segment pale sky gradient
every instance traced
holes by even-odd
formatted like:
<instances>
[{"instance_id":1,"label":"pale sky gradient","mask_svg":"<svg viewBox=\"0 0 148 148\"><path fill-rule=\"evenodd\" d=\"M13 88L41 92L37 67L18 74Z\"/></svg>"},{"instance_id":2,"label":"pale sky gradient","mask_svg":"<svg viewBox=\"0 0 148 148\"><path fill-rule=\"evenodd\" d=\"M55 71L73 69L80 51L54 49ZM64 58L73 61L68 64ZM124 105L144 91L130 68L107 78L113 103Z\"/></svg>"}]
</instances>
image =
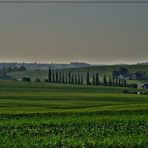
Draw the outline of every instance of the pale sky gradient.
<instances>
[{"instance_id":1,"label":"pale sky gradient","mask_svg":"<svg viewBox=\"0 0 148 148\"><path fill-rule=\"evenodd\" d=\"M39 62L67 63L73 61L80 61L100 64L105 63L109 64L114 63L133 63L137 62L148 61L148 4L0 4L0 61Z\"/></svg>"}]
</instances>

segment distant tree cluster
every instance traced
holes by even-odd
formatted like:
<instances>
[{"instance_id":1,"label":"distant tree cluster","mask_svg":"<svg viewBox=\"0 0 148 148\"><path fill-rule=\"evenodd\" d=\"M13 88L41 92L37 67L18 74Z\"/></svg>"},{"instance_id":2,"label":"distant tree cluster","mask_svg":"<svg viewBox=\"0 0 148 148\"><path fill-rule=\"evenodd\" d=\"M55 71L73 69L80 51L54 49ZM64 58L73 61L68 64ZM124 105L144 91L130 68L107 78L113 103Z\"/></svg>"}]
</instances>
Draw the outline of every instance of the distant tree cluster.
<instances>
[{"instance_id":1,"label":"distant tree cluster","mask_svg":"<svg viewBox=\"0 0 148 148\"><path fill-rule=\"evenodd\" d=\"M6 73L13 72L22 71L26 71L27 70L25 66L14 67L10 67L6 68L4 65L3 68L0 70Z\"/></svg>"},{"instance_id":2,"label":"distant tree cluster","mask_svg":"<svg viewBox=\"0 0 148 148\"><path fill-rule=\"evenodd\" d=\"M20 80L23 82L31 82L31 79L28 77L24 77Z\"/></svg>"},{"instance_id":3,"label":"distant tree cluster","mask_svg":"<svg viewBox=\"0 0 148 148\"><path fill-rule=\"evenodd\" d=\"M0 79L6 80L10 80L13 79L11 76L7 75L8 74L4 71L0 70Z\"/></svg>"},{"instance_id":4,"label":"distant tree cluster","mask_svg":"<svg viewBox=\"0 0 148 148\"><path fill-rule=\"evenodd\" d=\"M9 72L22 71L26 71L27 70L25 66L19 66L21 67L17 67L11 68L12 67L8 68Z\"/></svg>"},{"instance_id":5,"label":"distant tree cluster","mask_svg":"<svg viewBox=\"0 0 148 148\"><path fill-rule=\"evenodd\" d=\"M103 77L98 75L100 74L97 72L92 73L88 72L84 73L77 72L73 72L65 70L66 71L58 70L52 70L49 66L48 74L48 78L44 80L44 82L51 83L63 83L72 84L85 85L102 86L107 86L124 87L132 87L137 88L137 84L128 84L126 79L117 77L114 77L114 75L110 75L108 76L104 75ZM21 81L26 82L31 82L31 79L27 77L23 77ZM122 68L121 67L120 72L125 75L127 74L127 70ZM35 82L41 82L41 81L38 77L37 79L36 77Z\"/></svg>"},{"instance_id":6,"label":"distant tree cluster","mask_svg":"<svg viewBox=\"0 0 148 148\"><path fill-rule=\"evenodd\" d=\"M148 80L148 76L146 72L142 71L136 71L135 74L136 79L139 80Z\"/></svg>"},{"instance_id":7,"label":"distant tree cluster","mask_svg":"<svg viewBox=\"0 0 148 148\"><path fill-rule=\"evenodd\" d=\"M124 67L120 67L120 69L119 70L115 70L112 72L112 76L116 78L117 78L126 79L124 78L131 80L148 80L148 74L144 71L136 71L132 73L129 73L127 69Z\"/></svg>"},{"instance_id":8,"label":"distant tree cluster","mask_svg":"<svg viewBox=\"0 0 148 148\"><path fill-rule=\"evenodd\" d=\"M129 85L125 79L120 79L116 77L111 76L111 74L108 78L105 74L103 77L103 80L100 79L99 75L100 74L96 72L92 74L92 77L90 77L90 73L88 71L85 75L79 72L75 73L73 73L69 71L67 72L55 70L52 71L50 67L49 68L48 74L48 78L47 82L52 83L61 83L78 84L83 85L83 84L87 85L102 86L114 86L125 87L129 86Z\"/></svg>"},{"instance_id":9,"label":"distant tree cluster","mask_svg":"<svg viewBox=\"0 0 148 148\"><path fill-rule=\"evenodd\" d=\"M125 67L121 67L119 70L115 70L112 72L112 76L116 78L118 78L120 76L127 77L128 75L128 71Z\"/></svg>"},{"instance_id":10,"label":"distant tree cluster","mask_svg":"<svg viewBox=\"0 0 148 148\"><path fill-rule=\"evenodd\" d=\"M83 75L79 73L75 74L77 73L65 72L56 70L52 71L50 67L48 71L48 82L51 83L62 83L77 84L83 84Z\"/></svg>"}]
</instances>

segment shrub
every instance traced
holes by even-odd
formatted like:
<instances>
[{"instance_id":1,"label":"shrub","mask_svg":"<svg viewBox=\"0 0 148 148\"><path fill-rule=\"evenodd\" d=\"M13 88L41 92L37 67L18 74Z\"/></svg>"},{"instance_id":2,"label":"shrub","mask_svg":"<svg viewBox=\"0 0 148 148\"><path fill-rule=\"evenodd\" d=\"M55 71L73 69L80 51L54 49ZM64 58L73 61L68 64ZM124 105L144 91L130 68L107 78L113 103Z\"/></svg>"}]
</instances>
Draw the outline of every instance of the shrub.
<instances>
[{"instance_id":1,"label":"shrub","mask_svg":"<svg viewBox=\"0 0 148 148\"><path fill-rule=\"evenodd\" d=\"M128 91L129 90L125 89L124 88L123 93L128 93Z\"/></svg>"},{"instance_id":2,"label":"shrub","mask_svg":"<svg viewBox=\"0 0 148 148\"><path fill-rule=\"evenodd\" d=\"M48 79L45 79L44 82L48 83Z\"/></svg>"},{"instance_id":3,"label":"shrub","mask_svg":"<svg viewBox=\"0 0 148 148\"><path fill-rule=\"evenodd\" d=\"M136 84L131 84L129 85L133 88L137 88L139 86Z\"/></svg>"},{"instance_id":4,"label":"shrub","mask_svg":"<svg viewBox=\"0 0 148 148\"><path fill-rule=\"evenodd\" d=\"M133 94L137 94L137 91L132 91L129 93Z\"/></svg>"},{"instance_id":5,"label":"shrub","mask_svg":"<svg viewBox=\"0 0 148 148\"><path fill-rule=\"evenodd\" d=\"M31 82L31 79L28 77L23 77L22 80L22 82Z\"/></svg>"},{"instance_id":6,"label":"shrub","mask_svg":"<svg viewBox=\"0 0 148 148\"><path fill-rule=\"evenodd\" d=\"M35 82L40 82L42 81L38 78L36 78Z\"/></svg>"}]
</instances>

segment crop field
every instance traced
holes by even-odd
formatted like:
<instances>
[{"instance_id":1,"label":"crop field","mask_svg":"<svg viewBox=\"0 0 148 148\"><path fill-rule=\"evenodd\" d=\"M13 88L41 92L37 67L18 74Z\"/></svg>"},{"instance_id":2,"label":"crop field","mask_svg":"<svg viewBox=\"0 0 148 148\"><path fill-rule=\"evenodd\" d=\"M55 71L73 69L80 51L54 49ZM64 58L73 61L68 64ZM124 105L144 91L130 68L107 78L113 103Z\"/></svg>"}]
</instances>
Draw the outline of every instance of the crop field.
<instances>
[{"instance_id":1,"label":"crop field","mask_svg":"<svg viewBox=\"0 0 148 148\"><path fill-rule=\"evenodd\" d=\"M122 94L125 88L115 87L99 87L80 85L58 84L36 83L27 83L11 81L0 81L0 148L16 147L20 148L27 147L46 147L68 147L101 147L134 147L148 147L148 95L126 94ZM135 89L129 88L130 91L136 91Z\"/></svg>"}]
</instances>

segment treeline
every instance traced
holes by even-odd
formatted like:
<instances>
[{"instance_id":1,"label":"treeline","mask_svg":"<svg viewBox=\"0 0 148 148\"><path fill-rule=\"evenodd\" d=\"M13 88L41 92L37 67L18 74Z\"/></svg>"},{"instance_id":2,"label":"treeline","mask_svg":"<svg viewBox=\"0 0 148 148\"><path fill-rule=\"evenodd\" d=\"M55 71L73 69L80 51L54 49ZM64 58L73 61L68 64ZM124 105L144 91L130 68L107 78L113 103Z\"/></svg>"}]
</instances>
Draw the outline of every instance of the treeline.
<instances>
[{"instance_id":1,"label":"treeline","mask_svg":"<svg viewBox=\"0 0 148 148\"><path fill-rule=\"evenodd\" d=\"M4 65L2 69L0 69L0 73L7 73L12 72L25 71L27 70L26 67L22 66L16 67L6 67Z\"/></svg>"},{"instance_id":2,"label":"treeline","mask_svg":"<svg viewBox=\"0 0 148 148\"><path fill-rule=\"evenodd\" d=\"M77 72L78 73L73 73L69 71L63 72L65 71L61 71L53 70L52 72L51 68L49 68L48 75L48 80L46 80L47 82L52 83L61 83L76 84L85 85L83 84L87 85L102 86L111 86L128 87L133 87L129 85L125 79L121 79L113 77L111 75L108 77L105 75L104 75L102 80L99 76L99 73L96 72L91 75L90 74L88 71L85 75L81 73Z\"/></svg>"},{"instance_id":3,"label":"treeline","mask_svg":"<svg viewBox=\"0 0 148 148\"><path fill-rule=\"evenodd\" d=\"M6 80L10 80L14 79L12 76L8 75L8 73L13 72L17 72L26 71L27 70L24 66L16 67L12 67L14 68L8 67L8 68L4 66L2 67L4 68L0 69L0 79Z\"/></svg>"},{"instance_id":4,"label":"treeline","mask_svg":"<svg viewBox=\"0 0 148 148\"><path fill-rule=\"evenodd\" d=\"M83 86L84 82L83 79L84 81L84 79L82 74L79 73L75 74L77 73L65 72L54 70L53 72L50 67L49 69L48 76L48 82L51 83L62 83L77 84L82 84Z\"/></svg>"},{"instance_id":5,"label":"treeline","mask_svg":"<svg viewBox=\"0 0 148 148\"><path fill-rule=\"evenodd\" d=\"M117 70L115 70L112 72L112 76L116 78L122 78L120 77L125 78L131 80L148 80L148 76L147 72L143 71L137 71L130 73L127 68L123 67L119 67L121 68Z\"/></svg>"}]
</instances>

